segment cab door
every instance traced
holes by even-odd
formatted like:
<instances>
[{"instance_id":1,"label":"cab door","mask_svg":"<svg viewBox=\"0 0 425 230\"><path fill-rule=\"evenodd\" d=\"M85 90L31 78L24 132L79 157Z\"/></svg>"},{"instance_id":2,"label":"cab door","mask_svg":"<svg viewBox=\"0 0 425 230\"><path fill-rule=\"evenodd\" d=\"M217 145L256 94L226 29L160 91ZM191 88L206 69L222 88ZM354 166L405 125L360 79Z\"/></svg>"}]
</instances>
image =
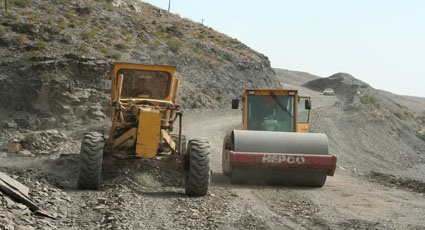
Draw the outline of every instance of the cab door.
<instances>
[{"instance_id":1,"label":"cab door","mask_svg":"<svg viewBox=\"0 0 425 230\"><path fill-rule=\"evenodd\" d=\"M297 128L297 132L306 133L310 132L309 131L310 114L311 108L311 98L307 96L299 96L298 101L298 111Z\"/></svg>"}]
</instances>

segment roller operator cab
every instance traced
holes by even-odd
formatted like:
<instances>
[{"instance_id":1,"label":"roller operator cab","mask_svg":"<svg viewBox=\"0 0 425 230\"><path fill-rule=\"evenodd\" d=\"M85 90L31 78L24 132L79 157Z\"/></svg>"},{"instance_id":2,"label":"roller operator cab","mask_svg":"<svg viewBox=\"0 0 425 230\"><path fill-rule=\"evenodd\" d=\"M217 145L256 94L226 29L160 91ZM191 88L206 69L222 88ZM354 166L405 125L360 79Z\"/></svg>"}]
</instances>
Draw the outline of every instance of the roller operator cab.
<instances>
[{"instance_id":1,"label":"roller operator cab","mask_svg":"<svg viewBox=\"0 0 425 230\"><path fill-rule=\"evenodd\" d=\"M185 186L187 195L202 196L207 194L211 174L210 170L209 141L202 139L193 139L186 143L186 139L182 132L182 111L176 102L180 80L175 75L175 66L147 65L120 62L114 64L111 77L111 125L108 138L97 132L89 132L85 134L82 142L80 166L78 181L78 188L83 189L100 189L100 176L103 160L113 158L138 162L141 158L143 163L155 162L165 158L174 160L176 164L181 163L185 170ZM180 126L178 134L172 134L176 120Z\"/></svg>"},{"instance_id":2,"label":"roller operator cab","mask_svg":"<svg viewBox=\"0 0 425 230\"><path fill-rule=\"evenodd\" d=\"M232 100L232 108L237 110L242 100L242 130L234 130L224 138L222 164L224 174L231 177L232 182L277 184L292 185L323 186L327 175L333 176L336 166L336 157L328 153L328 144L326 135L309 133L309 128L311 104L311 98L307 96L299 96L297 90L264 89L245 89L240 98Z\"/></svg>"},{"instance_id":3,"label":"roller operator cab","mask_svg":"<svg viewBox=\"0 0 425 230\"><path fill-rule=\"evenodd\" d=\"M242 96L241 95L243 106L243 129L246 130L272 131L289 132L308 132L311 104L310 97L298 95L296 90L245 90ZM235 99L232 103L233 108L236 109L239 107L239 99Z\"/></svg>"}]
</instances>

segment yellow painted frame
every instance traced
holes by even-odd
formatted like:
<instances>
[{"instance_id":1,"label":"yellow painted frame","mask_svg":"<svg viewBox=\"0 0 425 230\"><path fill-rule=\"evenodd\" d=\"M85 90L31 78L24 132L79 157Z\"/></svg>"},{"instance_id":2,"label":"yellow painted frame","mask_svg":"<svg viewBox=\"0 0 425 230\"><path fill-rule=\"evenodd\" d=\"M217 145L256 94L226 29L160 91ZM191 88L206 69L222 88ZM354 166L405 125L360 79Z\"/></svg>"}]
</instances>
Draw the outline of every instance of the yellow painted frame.
<instances>
[{"instance_id":1,"label":"yellow painted frame","mask_svg":"<svg viewBox=\"0 0 425 230\"><path fill-rule=\"evenodd\" d=\"M296 125L297 123L297 128L298 132L304 133L308 133L309 131L309 125L311 117L311 110L312 109L308 110L308 119L306 123L298 123L297 121ZM298 102L299 100L299 99L304 98L309 98L307 99L311 100L311 97L309 96L298 96Z\"/></svg>"},{"instance_id":2,"label":"yellow painted frame","mask_svg":"<svg viewBox=\"0 0 425 230\"><path fill-rule=\"evenodd\" d=\"M118 99L118 94L117 85L118 78L117 74L120 69L134 69L138 70L159 71L164 71L170 73L170 77L171 76L169 89L170 89L169 93L166 98L157 101L162 101L175 102L175 99L177 94L176 89L177 91L176 85L180 84L178 79L176 82L175 71L175 67L173 66L155 65L148 65L131 63L117 62L116 62L113 69L112 76L112 86L111 97L112 101L117 101Z\"/></svg>"},{"instance_id":3,"label":"yellow painted frame","mask_svg":"<svg viewBox=\"0 0 425 230\"><path fill-rule=\"evenodd\" d=\"M298 90L276 89L245 89L241 95L243 103L243 114L242 112L243 128L244 130L248 130L248 96L251 95L270 95L270 92L273 92L275 95L280 96L289 95L293 95L295 100L294 106L295 116L294 115L295 123L295 132L302 132L302 130L304 126L301 126L298 122L298 100L301 96L299 96L298 94ZM309 118L310 116L310 110L309 112ZM309 96L303 96L302 97L307 97Z\"/></svg>"},{"instance_id":4,"label":"yellow painted frame","mask_svg":"<svg viewBox=\"0 0 425 230\"><path fill-rule=\"evenodd\" d=\"M111 88L112 114L111 118L112 122L112 126L110 130L109 140L112 144L112 150L121 146L129 147L128 143L135 143L135 156L139 157L150 158L155 157L161 140L165 135L166 130L162 130L165 126L169 131L173 128L170 120L174 113L172 109L163 109L170 106L174 107L177 99L178 89L181 80L175 76L175 66L153 65L137 64L133 63L115 62L113 68L111 77ZM121 86L125 75L118 76L119 69L128 69L150 71L159 71L168 72L170 76L168 88L168 95L162 99L154 99L135 97L121 97L119 86ZM128 128L129 123L124 122L123 115L123 111L129 112L134 115L138 116L138 126L132 128L120 136L116 137L117 128ZM134 106L127 101L130 99L136 101L148 101L151 105ZM175 144L172 140L167 140L168 144L172 143Z\"/></svg>"}]
</instances>

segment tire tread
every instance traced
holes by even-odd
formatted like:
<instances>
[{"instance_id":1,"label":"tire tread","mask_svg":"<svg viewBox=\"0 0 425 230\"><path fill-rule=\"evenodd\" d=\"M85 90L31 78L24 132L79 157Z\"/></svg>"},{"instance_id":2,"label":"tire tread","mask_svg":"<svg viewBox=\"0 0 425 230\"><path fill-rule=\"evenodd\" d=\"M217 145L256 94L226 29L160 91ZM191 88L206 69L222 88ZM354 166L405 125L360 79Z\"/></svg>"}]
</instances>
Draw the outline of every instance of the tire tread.
<instances>
[{"instance_id":1,"label":"tire tread","mask_svg":"<svg viewBox=\"0 0 425 230\"><path fill-rule=\"evenodd\" d=\"M103 135L99 133L95 132L89 132L84 134L81 146L80 159L78 180L77 185L79 189L87 189L98 190L100 187L101 172L102 166L103 156L104 142Z\"/></svg>"}]
</instances>

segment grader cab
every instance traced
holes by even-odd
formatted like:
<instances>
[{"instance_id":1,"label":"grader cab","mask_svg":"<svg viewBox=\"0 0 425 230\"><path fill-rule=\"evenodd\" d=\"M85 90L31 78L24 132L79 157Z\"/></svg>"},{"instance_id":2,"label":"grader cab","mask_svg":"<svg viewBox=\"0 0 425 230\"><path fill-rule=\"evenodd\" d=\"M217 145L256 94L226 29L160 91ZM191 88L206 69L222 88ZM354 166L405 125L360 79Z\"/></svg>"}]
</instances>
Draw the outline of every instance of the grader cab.
<instances>
[{"instance_id":1,"label":"grader cab","mask_svg":"<svg viewBox=\"0 0 425 230\"><path fill-rule=\"evenodd\" d=\"M145 163L159 160L163 156L169 156L177 162L181 162L185 172L185 190L188 195L197 196L207 195L211 174L210 170L209 141L202 139L193 139L186 143L186 139L182 132L182 114L180 106L176 103L180 79L175 76L175 67L171 66L133 64L129 63L115 63L112 73L111 84L111 125L108 138L97 132L91 132L85 133L82 143L78 182L78 189L99 189L101 180L102 162L105 157L111 157L130 160L143 159ZM178 119L179 126L178 134L171 134Z\"/></svg>"}]
</instances>

